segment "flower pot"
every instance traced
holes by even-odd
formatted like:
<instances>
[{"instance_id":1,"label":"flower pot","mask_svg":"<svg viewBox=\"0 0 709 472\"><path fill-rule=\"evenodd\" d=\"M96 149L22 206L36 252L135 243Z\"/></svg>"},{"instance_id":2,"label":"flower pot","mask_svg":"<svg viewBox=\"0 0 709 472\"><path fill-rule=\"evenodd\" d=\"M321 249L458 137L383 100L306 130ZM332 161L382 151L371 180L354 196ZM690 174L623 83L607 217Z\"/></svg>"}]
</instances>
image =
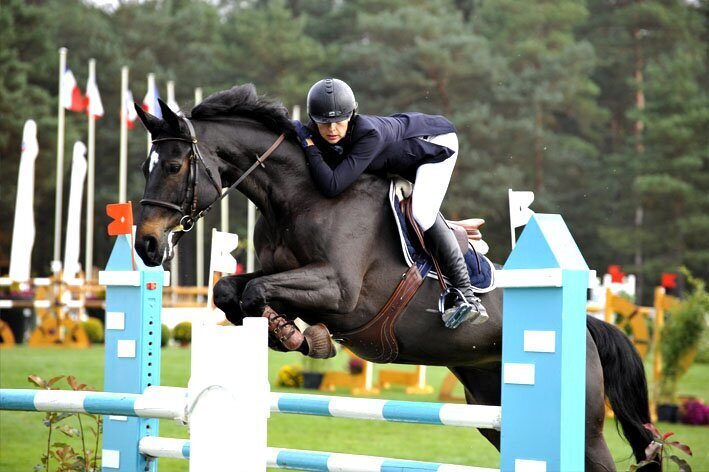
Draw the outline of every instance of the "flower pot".
<instances>
[{"instance_id":1,"label":"flower pot","mask_svg":"<svg viewBox=\"0 0 709 472\"><path fill-rule=\"evenodd\" d=\"M657 404L657 416L659 421L674 423L678 422L678 415L679 409L678 405L674 404Z\"/></svg>"},{"instance_id":2,"label":"flower pot","mask_svg":"<svg viewBox=\"0 0 709 472\"><path fill-rule=\"evenodd\" d=\"M323 379L324 374L319 372L303 372L303 387L307 389L319 389Z\"/></svg>"}]
</instances>

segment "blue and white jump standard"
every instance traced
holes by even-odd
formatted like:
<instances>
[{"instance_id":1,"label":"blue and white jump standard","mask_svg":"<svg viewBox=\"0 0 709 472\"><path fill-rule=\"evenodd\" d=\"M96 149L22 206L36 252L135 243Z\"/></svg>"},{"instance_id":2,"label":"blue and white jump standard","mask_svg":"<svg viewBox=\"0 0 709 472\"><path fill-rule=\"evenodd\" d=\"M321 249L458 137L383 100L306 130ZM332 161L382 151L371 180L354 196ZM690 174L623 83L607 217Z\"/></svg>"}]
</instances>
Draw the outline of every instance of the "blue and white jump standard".
<instances>
[{"instance_id":1,"label":"blue and white jump standard","mask_svg":"<svg viewBox=\"0 0 709 472\"><path fill-rule=\"evenodd\" d=\"M99 284L106 286L106 316L105 339L104 390L108 392L142 394L148 387L160 384L162 286L167 283L169 274L160 267L153 268L145 266L140 258L135 258L135 271L132 264L132 250L129 235L119 235L116 240L105 271L99 272ZM109 470L145 470L146 460L144 456L134 453L136 442L145 436L158 435L158 419L140 418L114 414L104 417L102 461L103 468ZM156 471L155 465L150 465L149 471Z\"/></svg>"},{"instance_id":2,"label":"blue and white jump standard","mask_svg":"<svg viewBox=\"0 0 709 472\"><path fill-rule=\"evenodd\" d=\"M584 471L585 446L586 298L589 276L588 267L561 216L557 215L536 214L531 217L498 277L498 286L504 286L503 304L504 310L503 336L501 462L501 471Z\"/></svg>"}]
</instances>

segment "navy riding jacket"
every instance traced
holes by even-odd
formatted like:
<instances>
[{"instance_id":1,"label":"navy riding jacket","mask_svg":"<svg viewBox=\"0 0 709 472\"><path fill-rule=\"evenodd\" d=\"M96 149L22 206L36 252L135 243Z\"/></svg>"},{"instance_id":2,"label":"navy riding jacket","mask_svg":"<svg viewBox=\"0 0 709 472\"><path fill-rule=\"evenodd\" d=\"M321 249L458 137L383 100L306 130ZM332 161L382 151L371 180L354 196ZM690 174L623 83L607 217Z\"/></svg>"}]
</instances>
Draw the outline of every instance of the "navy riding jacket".
<instances>
[{"instance_id":1,"label":"navy riding jacket","mask_svg":"<svg viewBox=\"0 0 709 472\"><path fill-rule=\"evenodd\" d=\"M306 126L311 132L314 145L306 147L305 151L312 176L317 186L326 197L336 196L345 190L364 172L383 175L396 174L414 183L417 168L423 164L443 161L455 153L450 149L418 138L455 132L455 126L443 116L414 113L403 113L389 116L355 115L349 124L346 136L335 145L331 145L320 136L315 123L311 119Z\"/></svg>"}]
</instances>

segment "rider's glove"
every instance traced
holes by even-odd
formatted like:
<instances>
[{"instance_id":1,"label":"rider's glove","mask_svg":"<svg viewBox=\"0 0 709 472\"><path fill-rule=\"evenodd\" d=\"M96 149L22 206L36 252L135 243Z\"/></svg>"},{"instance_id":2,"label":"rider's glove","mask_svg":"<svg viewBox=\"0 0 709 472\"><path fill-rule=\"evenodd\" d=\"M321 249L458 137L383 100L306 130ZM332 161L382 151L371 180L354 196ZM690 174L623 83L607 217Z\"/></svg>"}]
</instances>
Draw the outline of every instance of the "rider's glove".
<instances>
[{"instance_id":1,"label":"rider's glove","mask_svg":"<svg viewBox=\"0 0 709 472\"><path fill-rule=\"evenodd\" d=\"M292 120L293 125L295 129L296 134L299 140L301 145L304 149L310 145L306 141L312 137L311 132L298 120Z\"/></svg>"}]
</instances>

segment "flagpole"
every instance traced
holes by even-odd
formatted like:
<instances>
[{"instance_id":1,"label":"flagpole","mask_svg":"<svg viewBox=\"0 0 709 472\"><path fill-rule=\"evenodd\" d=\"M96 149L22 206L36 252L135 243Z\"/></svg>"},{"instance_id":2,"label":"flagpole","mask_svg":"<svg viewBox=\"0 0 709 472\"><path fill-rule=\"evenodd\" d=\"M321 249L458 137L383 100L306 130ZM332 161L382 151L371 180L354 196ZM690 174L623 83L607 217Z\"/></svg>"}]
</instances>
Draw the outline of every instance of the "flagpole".
<instances>
[{"instance_id":1,"label":"flagpole","mask_svg":"<svg viewBox=\"0 0 709 472\"><path fill-rule=\"evenodd\" d=\"M254 271L255 260L254 255L254 242L255 211L256 207L252 201L248 200L247 233L248 242L247 243L247 272L250 273Z\"/></svg>"},{"instance_id":2,"label":"flagpole","mask_svg":"<svg viewBox=\"0 0 709 472\"><path fill-rule=\"evenodd\" d=\"M86 232L85 251L85 280L88 282L92 280L93 255L94 196L95 158L95 120L91 113L91 109L87 110L88 122L88 147L87 196ZM89 59L89 80L95 79L95 58Z\"/></svg>"},{"instance_id":3,"label":"flagpole","mask_svg":"<svg viewBox=\"0 0 709 472\"><path fill-rule=\"evenodd\" d=\"M122 203L126 202L127 196L127 124L126 107L130 105L127 104L127 94L129 75L129 69L126 65L121 68L121 92L120 101L121 105L120 120L120 139L119 162L119 202Z\"/></svg>"},{"instance_id":4,"label":"flagpole","mask_svg":"<svg viewBox=\"0 0 709 472\"><path fill-rule=\"evenodd\" d=\"M229 196L225 196L220 203L220 227L222 232L228 232L229 220ZM201 88L199 88L200 93L201 95ZM223 192L225 191L223 188Z\"/></svg>"},{"instance_id":5,"label":"flagpole","mask_svg":"<svg viewBox=\"0 0 709 472\"><path fill-rule=\"evenodd\" d=\"M153 73L149 73L147 76L147 80L148 92L149 92L154 89L155 83L155 77ZM148 130L147 135L147 151L146 155L150 156L150 151L152 146L152 142L150 133ZM154 97L153 100L155 100Z\"/></svg>"},{"instance_id":6,"label":"flagpole","mask_svg":"<svg viewBox=\"0 0 709 472\"><path fill-rule=\"evenodd\" d=\"M204 286L204 269L205 263L204 259L205 249L204 226L204 219L198 219L196 225L196 268L197 272L196 281L198 287ZM202 89L198 87L195 90L194 101L195 99L195 105L199 104L203 98ZM223 205L223 200L221 204Z\"/></svg>"},{"instance_id":7,"label":"flagpole","mask_svg":"<svg viewBox=\"0 0 709 472\"><path fill-rule=\"evenodd\" d=\"M59 78L58 82L59 86L57 124L57 165L56 172L54 238L53 259L51 265L52 272L57 275L61 269L61 236L62 214L63 188L64 135L65 123L65 116L62 101L63 79L66 62L67 49L63 47L59 49Z\"/></svg>"}]
</instances>

